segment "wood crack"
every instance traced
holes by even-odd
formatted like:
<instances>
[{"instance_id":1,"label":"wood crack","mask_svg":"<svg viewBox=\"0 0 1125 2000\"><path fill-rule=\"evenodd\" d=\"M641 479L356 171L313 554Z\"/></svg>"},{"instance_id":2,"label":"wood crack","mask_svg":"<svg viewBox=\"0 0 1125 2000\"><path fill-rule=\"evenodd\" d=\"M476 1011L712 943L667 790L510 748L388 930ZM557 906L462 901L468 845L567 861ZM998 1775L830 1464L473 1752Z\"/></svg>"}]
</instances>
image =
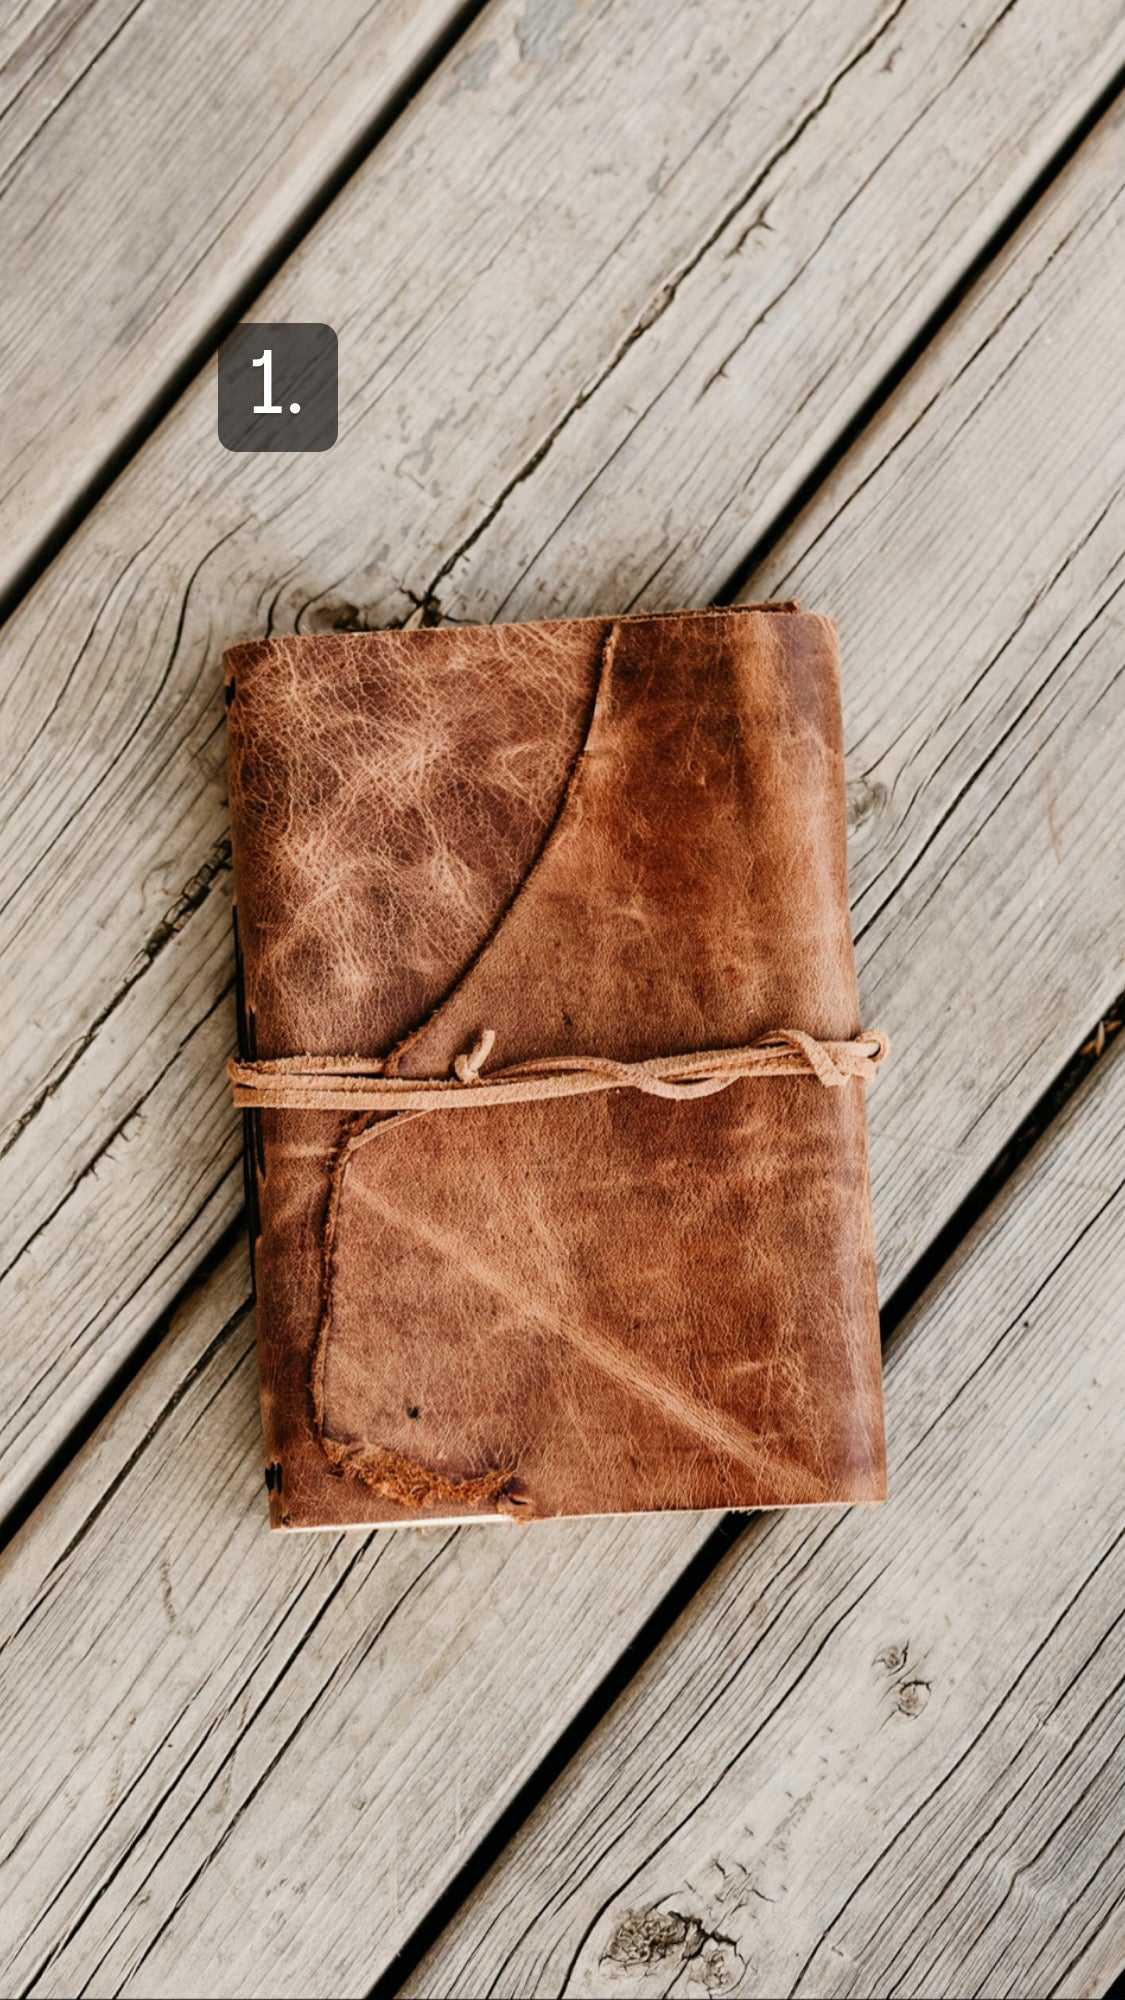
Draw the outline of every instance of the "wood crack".
<instances>
[{"instance_id":1,"label":"wood crack","mask_svg":"<svg viewBox=\"0 0 1125 2000\"><path fill-rule=\"evenodd\" d=\"M867 38L827 82L784 140L777 146L736 201L730 205L692 253L651 297L603 366L571 402L540 443L506 483L469 535L455 548L420 595L411 594L415 602L440 604L440 586L495 520L514 491L531 477L577 414L613 374L631 348L668 311L682 285L752 201L765 183L827 106L842 82L873 50L892 26L910 0L896 0Z\"/></svg>"},{"instance_id":2,"label":"wood crack","mask_svg":"<svg viewBox=\"0 0 1125 2000\"><path fill-rule=\"evenodd\" d=\"M25 1111L12 1123L0 1149L3 1158L87 1053L126 996L206 900L217 880L231 869L231 849L229 835L218 840L148 938L114 992ZM134 1110L145 1100L142 1096Z\"/></svg>"}]
</instances>

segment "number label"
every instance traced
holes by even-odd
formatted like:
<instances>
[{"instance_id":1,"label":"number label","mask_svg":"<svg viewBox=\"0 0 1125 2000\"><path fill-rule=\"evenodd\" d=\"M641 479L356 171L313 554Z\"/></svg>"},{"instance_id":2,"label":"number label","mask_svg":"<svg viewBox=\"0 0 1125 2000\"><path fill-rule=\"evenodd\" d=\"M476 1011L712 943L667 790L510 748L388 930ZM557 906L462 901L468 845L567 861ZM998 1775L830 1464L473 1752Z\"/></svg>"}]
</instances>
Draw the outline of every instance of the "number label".
<instances>
[{"instance_id":1,"label":"number label","mask_svg":"<svg viewBox=\"0 0 1125 2000\"><path fill-rule=\"evenodd\" d=\"M272 349L267 347L260 356L253 359L251 365L255 368L261 367L263 371L262 391L263 395L263 402L254 406L254 415L282 414L281 405L274 403L272 399Z\"/></svg>"},{"instance_id":2,"label":"number label","mask_svg":"<svg viewBox=\"0 0 1125 2000\"><path fill-rule=\"evenodd\" d=\"M218 359L218 437L223 448L236 452L322 452L334 446L338 433L338 344L335 330L322 322L246 322L233 329L220 344Z\"/></svg>"}]
</instances>

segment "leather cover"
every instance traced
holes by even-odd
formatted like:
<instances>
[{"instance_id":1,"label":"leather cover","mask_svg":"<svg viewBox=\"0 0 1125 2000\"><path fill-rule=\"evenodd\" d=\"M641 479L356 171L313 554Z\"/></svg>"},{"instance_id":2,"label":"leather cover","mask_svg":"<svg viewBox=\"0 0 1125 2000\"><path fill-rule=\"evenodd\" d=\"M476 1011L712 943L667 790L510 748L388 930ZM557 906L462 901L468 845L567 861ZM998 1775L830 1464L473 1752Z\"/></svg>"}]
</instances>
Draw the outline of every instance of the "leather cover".
<instances>
[{"instance_id":1,"label":"leather cover","mask_svg":"<svg viewBox=\"0 0 1125 2000\"><path fill-rule=\"evenodd\" d=\"M490 1026L496 1066L551 1054L635 1059L745 1043L776 1027L843 1041L860 1030L848 913L837 643L830 620L779 606L547 624L278 638L235 646L226 657L243 1056L392 1056L391 1074L437 1077ZM713 1096L674 1104L630 1090L394 1120L354 1154L324 1263L330 1164L357 1117L277 1108L250 1113L247 1156L271 1522L283 1528L879 1500L884 1493L881 1381L863 1085L834 1088L805 1076L740 1080ZM310 1376L327 1284L332 1304L317 1413Z\"/></svg>"}]
</instances>

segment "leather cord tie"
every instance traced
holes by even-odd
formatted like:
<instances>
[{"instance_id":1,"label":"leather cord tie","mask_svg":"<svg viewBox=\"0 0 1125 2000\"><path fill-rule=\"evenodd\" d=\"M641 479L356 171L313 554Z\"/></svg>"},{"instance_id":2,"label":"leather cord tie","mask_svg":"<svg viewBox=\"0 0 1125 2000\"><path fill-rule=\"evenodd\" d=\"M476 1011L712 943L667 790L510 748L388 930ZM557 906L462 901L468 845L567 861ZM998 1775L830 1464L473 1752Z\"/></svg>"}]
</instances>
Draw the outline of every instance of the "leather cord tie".
<instances>
[{"instance_id":1,"label":"leather cord tie","mask_svg":"<svg viewBox=\"0 0 1125 2000\"><path fill-rule=\"evenodd\" d=\"M388 1075L378 1058L294 1056L248 1063L233 1058L228 1065L236 1107L328 1111L421 1112L443 1109L470 1109L628 1088L671 1100L699 1099L725 1089L741 1078L813 1075L826 1087L837 1088L856 1078L866 1083L889 1052L888 1039L879 1031L864 1031L849 1041L821 1041L793 1028L774 1030L747 1046L660 1057L630 1063L597 1056L561 1056L537 1058L481 1073L495 1043L495 1031L485 1028L468 1051L455 1057L452 1077L419 1079Z\"/></svg>"}]
</instances>

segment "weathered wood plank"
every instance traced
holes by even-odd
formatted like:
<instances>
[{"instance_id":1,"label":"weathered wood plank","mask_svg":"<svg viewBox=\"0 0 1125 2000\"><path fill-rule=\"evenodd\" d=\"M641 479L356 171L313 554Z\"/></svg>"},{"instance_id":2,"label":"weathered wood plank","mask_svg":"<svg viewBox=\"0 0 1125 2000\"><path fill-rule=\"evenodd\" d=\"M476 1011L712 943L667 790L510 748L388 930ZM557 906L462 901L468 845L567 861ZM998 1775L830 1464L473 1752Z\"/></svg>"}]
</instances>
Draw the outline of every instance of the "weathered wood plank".
<instances>
[{"instance_id":1,"label":"weathered wood plank","mask_svg":"<svg viewBox=\"0 0 1125 2000\"><path fill-rule=\"evenodd\" d=\"M0 1499L14 1496L66 1434L79 1396L94 1395L234 1207L233 1123L182 1130L173 1107L213 1091L216 987L195 974L211 953L225 814L217 655L223 641L262 627L401 615L514 484L532 490L535 454L577 420L688 300L703 357L718 298L769 333L784 324L801 364L743 397L711 454L713 510L744 513L745 463L765 422L786 440L776 464L796 463L855 408L852 354L877 316L884 330L868 361L880 367L1038 165L1062 118L1074 118L1109 71L1120 25L1112 7L1059 11L1040 0L936 8L919 0L817 0L798 17L779 1L748 14L732 0L658 11L638 0L533 34L514 0L489 11L287 269L260 309L284 318L314 311L339 325L345 358L343 438L324 458L229 458L214 444L210 382L199 383L44 578L0 640L9 775L12 894L0 918L0 948L12 994L10 1052L0 1091L20 1216L0 1297L22 1329L0 1368ZM651 480L619 489L617 601L636 595L696 502L678 476L695 462L696 415L691 407L662 429L658 482L667 495L667 529L650 517ZM158 968L169 989L183 967L184 1004L130 1002L155 1023L126 1074L112 1045L115 1011ZM573 612L604 607L601 579L556 537L555 558ZM754 257L727 254L780 178L785 225L754 230ZM159 1150L160 1204L145 1203L136 1140ZM933 828L952 794L927 784L910 823ZM723 580L703 548L684 595L706 598ZM815 309L786 275L825 256ZM543 538L559 528L551 492L535 485ZM1062 1008L1044 1068L1076 1024ZM81 1256L71 1255L70 1203L79 1200ZM480 537L481 559L497 582L496 542ZM785 497L771 470L754 506ZM66 1117L39 1122L65 1083ZM895 720L884 711L887 768L894 764ZM525 558L516 543L506 588L517 585ZM45 1283L50 1312L27 1313Z\"/></svg>"},{"instance_id":2,"label":"weathered wood plank","mask_svg":"<svg viewBox=\"0 0 1125 2000\"><path fill-rule=\"evenodd\" d=\"M42 1460L63 1441L91 1404L91 1376L85 1364L90 1353L130 1351L192 1276L204 1244L215 1239L237 1214L242 1200L241 1131L231 1116L225 1065L235 1039L229 869L224 861L189 924L184 913L163 927L119 1000L93 1032L90 1054L68 1067L40 1104L33 1121L0 1156L0 1194L9 1249L0 1272L6 1342L1 1372L14 1398L7 1415L11 1437L48 1419L31 1457ZM59 1153L85 1160L61 1203L55 1162ZM48 1398L38 1369L50 1351L54 1357ZM32 1335L36 1326L53 1329L49 1349Z\"/></svg>"},{"instance_id":3,"label":"weathered wood plank","mask_svg":"<svg viewBox=\"0 0 1125 2000\"><path fill-rule=\"evenodd\" d=\"M544 1739L539 1690L553 1681L556 1638L548 1603L589 1629L592 1619L581 1539L551 1531L541 1540L485 1531L474 1549L449 1529L400 1536L269 1539L263 1534L255 1366L247 1317L221 1333L246 1281L243 1252L228 1259L157 1358L159 1385L143 1376L113 1416L121 1437L103 1439L89 1473L84 1458L50 1498L43 1532L19 1538L5 1586L5 1670L26 1686L0 1722L0 1768L9 1771L34 1741L37 1779L11 1807L0 1923L6 1977L58 1994L93 1980L95 1991L185 1992L197 1978L221 1993L260 1992L263 1950L270 1952L270 1993L360 1993L405 1919L426 1906L430 1801L459 1847L485 1831L488 1800L457 1794L467 1772L460 1744L466 1716L441 1701L472 1659L478 1719L489 1764L531 1767ZM154 1959L162 1931L145 1913L192 1897L213 1854L284 1766L292 1791L284 1844L248 1892L255 1916L220 1959L189 1968L179 1941L170 1968ZM600 1526L599 1549L659 1577L676 1544L671 1520ZM346 1809L335 1755L329 1783L319 1748L300 1771L302 1726L327 1705L348 1771ZM500 1578L524 1607L499 1634L474 1629L477 1598L486 1605ZM25 1708L76 1674L87 1694L67 1700L49 1729ZM386 1636L408 1619L408 1670L385 1671ZM600 1631L587 1663L571 1660L578 1698L596 1683L604 1640ZM362 1922L336 1889L359 1866L365 1879ZM636 1628L626 1592L612 1624L620 1646ZM309 1919L303 1936L292 1937L287 1902L295 1892ZM402 1811L387 1812L406 1759L413 1773ZM465 1558L471 1559L472 1597L465 1597ZM137 1843L147 1819L154 1838Z\"/></svg>"},{"instance_id":4,"label":"weathered wood plank","mask_svg":"<svg viewBox=\"0 0 1125 2000\"><path fill-rule=\"evenodd\" d=\"M713 590L735 574L893 364L967 268L969 247L983 244L1006 210L1009 195L981 204L949 163L996 129L976 87L960 93L935 60L950 31L940 8L927 23L932 42L924 52L920 23L901 15L879 45L879 58L844 80L825 104L814 128L823 171L808 175L800 147L782 153L710 248L659 301L643 338L628 347L455 555L431 572L426 585L449 618L478 621L566 615L579 575L584 602L644 610L693 601L705 579ZM926 78L914 118L889 125L879 98L911 59ZM1049 158L1069 124L1043 106L1045 118L1026 162ZM1062 24L1058 13L1036 25L1039 59L1051 66L1049 43ZM937 218L961 224L946 256L937 255ZM838 346L826 322L829 301L849 337ZM669 435L683 438L670 481L664 456ZM917 233L900 226L899 206L914 215ZM1017 15L992 25L998 42ZM947 156L940 164L933 154L938 132ZM790 406L799 384L800 415Z\"/></svg>"},{"instance_id":5,"label":"weathered wood plank","mask_svg":"<svg viewBox=\"0 0 1125 2000\"><path fill-rule=\"evenodd\" d=\"M4 448L0 471L0 596L159 397L169 381L368 131L462 10L453 0L330 0L312 10L295 0L198 0L190 7L136 5L136 0L94 0L92 5L17 8L0 31L0 266L4 273L5 338L0 353Z\"/></svg>"},{"instance_id":6,"label":"weathered wood plank","mask_svg":"<svg viewBox=\"0 0 1125 2000\"><path fill-rule=\"evenodd\" d=\"M710 1524L700 1517L412 1536L372 1542L268 1541L263 1530L248 1329L231 1331L176 1402L171 1388L211 1348L238 1293L235 1258L199 1302L159 1388L146 1376L114 1415L122 1436L79 1458L17 1543L11 1578L0 1574L0 1630L14 1687L30 1676L37 1691L36 1728L0 1718L0 1766L14 1833L0 1883L8 1979L43 1991L181 1992L197 1979L253 1992L266 1947L277 1992L361 1992L385 1965L699 1545ZM863 627L867 703L885 680L887 730L909 712L908 811L874 812L855 829L863 843L891 823L900 846L925 799L932 844L868 919L864 981L877 978L904 921L915 959L882 988L900 1051L872 1094L877 1223L885 1291L905 1270L995 1148L988 1119L966 1122L952 1071L977 1061L977 1109L990 1078L1015 1116L1069 1018L1092 1019L1121 978L1121 929L1105 923L1125 902L1119 839L1122 718L1109 690L1120 671L1120 624L1100 580L1120 561L1120 454L1124 430L1089 326L1114 323L1116 270L1106 253L1120 126L1108 126L1088 148L833 481L818 531L799 522L783 561L837 565L845 626L874 597L882 611ZM1006 522L967 647L957 580L978 530L959 497L986 479L997 519ZM1070 420L1044 427L1038 473L1057 504L1047 516L1024 510L1025 450L992 410L1020 411L1019 381L1030 399L1060 400ZM1063 1008L1015 1081L1002 1019L1059 990ZM977 1337L970 1311L926 1349L931 1377L961 1366L956 1341ZM925 634L936 669L906 687L898 677L904 632ZM1034 943L998 910L1038 906L1049 919ZM870 709L862 706L848 732L870 754ZM963 766L941 733L961 711ZM1015 650L1025 692L996 681ZM1081 446L1092 409L1103 423L1096 455ZM914 494L910 534L895 533L904 489ZM920 746L934 735L940 752L922 783ZM1078 500L1067 475L1073 449L1085 468ZM1090 526L1081 572L1065 557ZM1064 883L1075 912L1055 928ZM1058 869L1051 829L1076 866ZM127 1647L132 1692L123 1692L120 1648ZM177 1628L167 1628L162 1566ZM880 772L893 773L893 733Z\"/></svg>"},{"instance_id":7,"label":"weathered wood plank","mask_svg":"<svg viewBox=\"0 0 1125 2000\"><path fill-rule=\"evenodd\" d=\"M941 1995L1102 1993L1125 1962L1125 1686L1121 1640L1125 1594L1125 1048L1118 1048L1090 1078L899 1332L887 1365L891 1497L885 1511L765 1517L717 1570L509 1847L483 1886L403 1989L423 1996L680 1994Z\"/></svg>"}]
</instances>

